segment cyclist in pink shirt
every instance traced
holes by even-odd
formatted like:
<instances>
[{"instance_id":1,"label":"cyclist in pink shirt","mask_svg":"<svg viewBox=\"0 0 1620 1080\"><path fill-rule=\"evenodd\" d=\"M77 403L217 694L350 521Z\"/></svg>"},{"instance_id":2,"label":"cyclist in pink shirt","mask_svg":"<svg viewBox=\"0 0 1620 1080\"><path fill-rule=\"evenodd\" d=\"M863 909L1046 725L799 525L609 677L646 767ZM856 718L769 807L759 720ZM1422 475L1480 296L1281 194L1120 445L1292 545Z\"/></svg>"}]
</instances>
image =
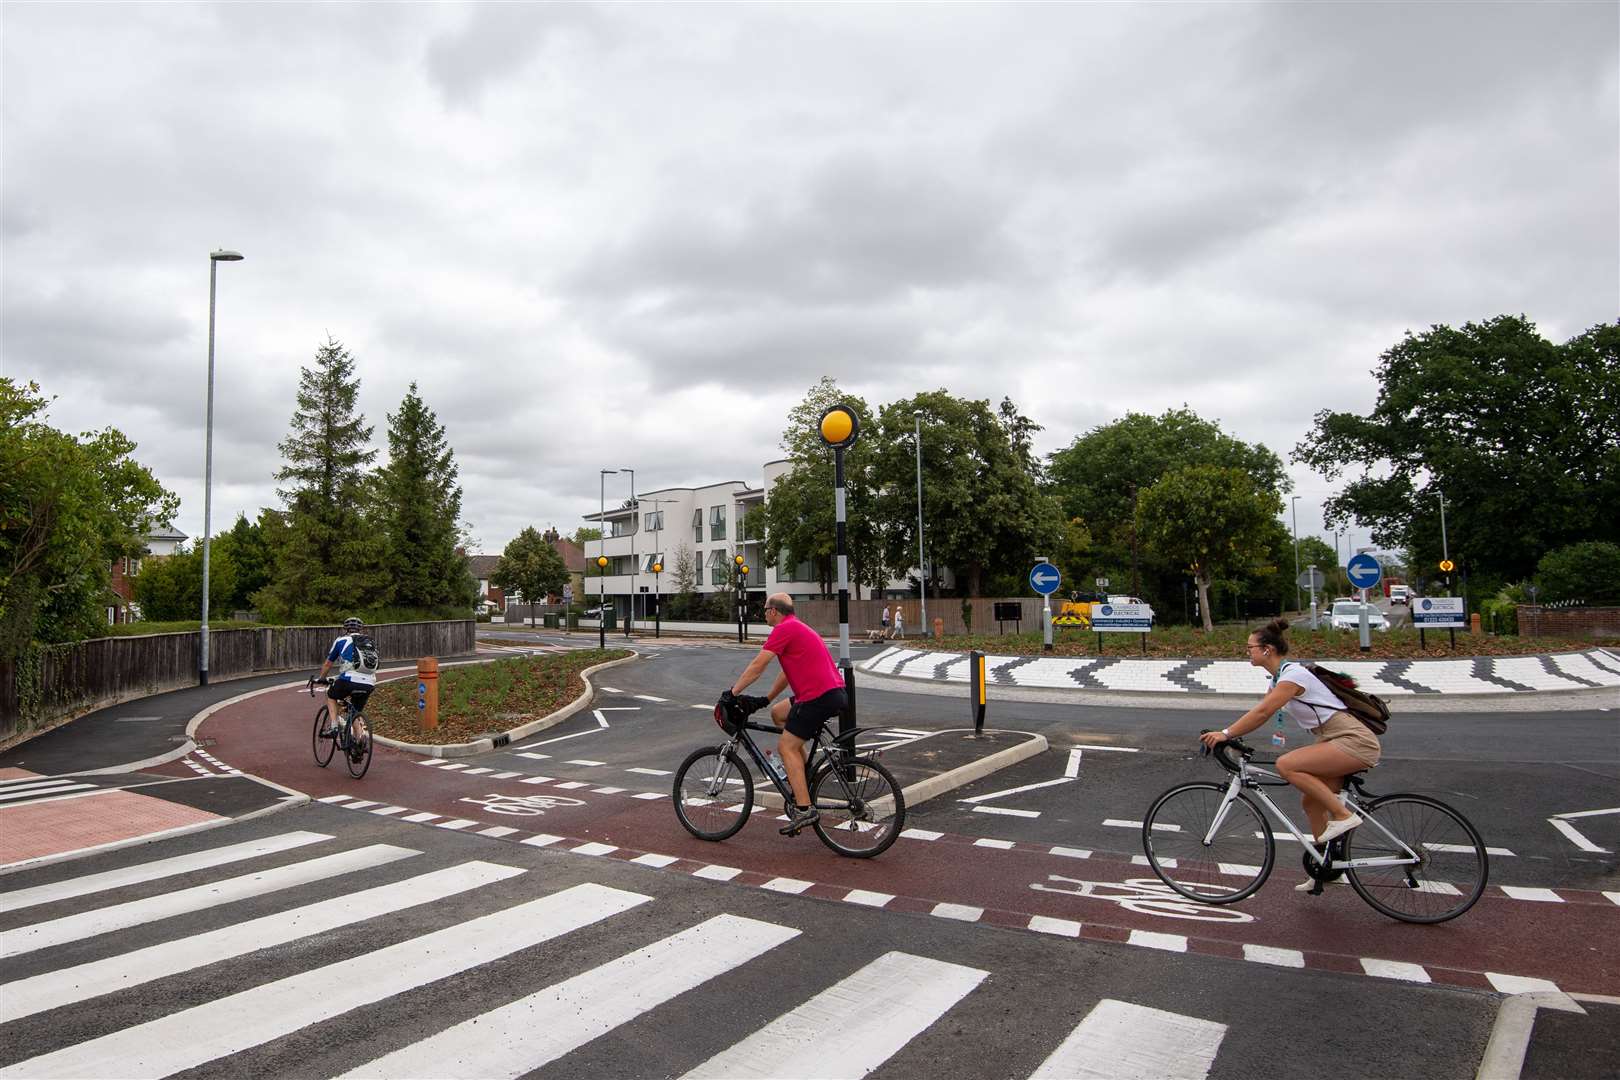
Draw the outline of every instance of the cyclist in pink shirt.
<instances>
[{"instance_id":1,"label":"cyclist in pink shirt","mask_svg":"<svg viewBox=\"0 0 1620 1080\"><path fill-rule=\"evenodd\" d=\"M819 635L795 616L792 598L782 592L767 597L764 616L772 630L761 650L740 675L729 693L740 697L775 659L782 669L765 698L766 703L778 698L786 688L792 690L792 698L775 701L769 714L781 731L778 748L795 801L788 825L779 831L791 837L820 818L810 803L805 772L805 747L826 721L841 714L847 705L843 678Z\"/></svg>"}]
</instances>

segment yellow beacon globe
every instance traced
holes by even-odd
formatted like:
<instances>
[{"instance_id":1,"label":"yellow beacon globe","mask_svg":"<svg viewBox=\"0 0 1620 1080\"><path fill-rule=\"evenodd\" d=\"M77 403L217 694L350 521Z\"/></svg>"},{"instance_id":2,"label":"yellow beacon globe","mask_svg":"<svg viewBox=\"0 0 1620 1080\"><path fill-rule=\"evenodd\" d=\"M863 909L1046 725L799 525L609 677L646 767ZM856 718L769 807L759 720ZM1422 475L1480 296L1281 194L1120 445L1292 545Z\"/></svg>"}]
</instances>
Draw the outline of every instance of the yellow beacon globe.
<instances>
[{"instance_id":1,"label":"yellow beacon globe","mask_svg":"<svg viewBox=\"0 0 1620 1080\"><path fill-rule=\"evenodd\" d=\"M821 436L830 444L839 444L845 442L850 436L852 429L852 417L847 411L840 409L826 413L821 422Z\"/></svg>"}]
</instances>

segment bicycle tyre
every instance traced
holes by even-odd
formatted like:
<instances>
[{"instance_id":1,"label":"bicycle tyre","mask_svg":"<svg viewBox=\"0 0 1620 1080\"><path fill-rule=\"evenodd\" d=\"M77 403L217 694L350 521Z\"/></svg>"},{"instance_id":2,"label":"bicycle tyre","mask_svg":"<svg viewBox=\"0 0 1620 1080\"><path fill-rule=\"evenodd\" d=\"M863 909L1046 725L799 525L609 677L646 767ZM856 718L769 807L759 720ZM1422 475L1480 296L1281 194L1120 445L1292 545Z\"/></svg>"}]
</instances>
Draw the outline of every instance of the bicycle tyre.
<instances>
[{"instance_id":1,"label":"bicycle tyre","mask_svg":"<svg viewBox=\"0 0 1620 1080\"><path fill-rule=\"evenodd\" d=\"M685 759L676 772L672 793L676 816L684 828L696 838L713 842L723 841L737 833L746 823L753 808L755 796L752 775L736 752L718 747L709 747L694 751ZM740 785L740 802L725 796L729 789Z\"/></svg>"},{"instance_id":2,"label":"bicycle tyre","mask_svg":"<svg viewBox=\"0 0 1620 1080\"><path fill-rule=\"evenodd\" d=\"M905 806L903 792L892 774L873 757L857 756L841 762L827 761L818 769L810 785L811 804L820 810L820 819L812 825L818 837L830 848L841 855L853 858L873 858L889 848L904 828ZM855 805L851 807L844 798L844 787L835 772L840 766L867 772L867 776L856 775L851 784L855 791ZM824 807L823 790L828 787L827 800L839 803L838 807Z\"/></svg>"},{"instance_id":3,"label":"bicycle tyre","mask_svg":"<svg viewBox=\"0 0 1620 1080\"><path fill-rule=\"evenodd\" d=\"M1392 794L1374 800L1363 808L1370 820L1346 835L1346 855L1351 859L1401 854L1371 821L1377 821L1422 854L1423 862L1413 872L1411 867L1347 867L1348 881L1363 900L1382 914L1399 921L1430 925L1454 919L1470 909L1482 894L1488 879L1488 854L1479 833L1462 814L1437 799L1417 794Z\"/></svg>"},{"instance_id":4,"label":"bicycle tyre","mask_svg":"<svg viewBox=\"0 0 1620 1080\"><path fill-rule=\"evenodd\" d=\"M329 710L327 706L323 706L316 712L312 737L315 762L324 769L330 762L336 747L336 735L323 735L322 732L328 720Z\"/></svg>"},{"instance_id":5,"label":"bicycle tyre","mask_svg":"<svg viewBox=\"0 0 1620 1080\"><path fill-rule=\"evenodd\" d=\"M349 722L349 731L351 743L351 749L346 755L345 759L351 776L357 779L362 778L368 771L373 755L373 739L368 726L358 745L353 742L354 723L364 719L357 713Z\"/></svg>"},{"instance_id":6,"label":"bicycle tyre","mask_svg":"<svg viewBox=\"0 0 1620 1080\"><path fill-rule=\"evenodd\" d=\"M1275 862L1275 842L1272 830L1260 810L1246 794L1239 791L1211 845L1202 841L1226 793L1226 785L1209 782L1191 782L1174 787L1161 794L1150 807L1142 826L1143 847L1150 867L1161 881L1181 896L1206 904L1230 904L1248 898L1264 884Z\"/></svg>"}]
</instances>

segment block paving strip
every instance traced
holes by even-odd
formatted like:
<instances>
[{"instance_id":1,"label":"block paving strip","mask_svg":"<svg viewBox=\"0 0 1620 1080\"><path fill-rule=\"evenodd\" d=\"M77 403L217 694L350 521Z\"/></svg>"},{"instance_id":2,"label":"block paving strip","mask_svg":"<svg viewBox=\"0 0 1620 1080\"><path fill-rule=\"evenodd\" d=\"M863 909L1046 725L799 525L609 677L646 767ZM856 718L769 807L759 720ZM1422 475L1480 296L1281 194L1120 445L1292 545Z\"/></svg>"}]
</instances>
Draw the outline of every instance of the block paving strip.
<instances>
[{"instance_id":1,"label":"block paving strip","mask_svg":"<svg viewBox=\"0 0 1620 1080\"><path fill-rule=\"evenodd\" d=\"M1554 982L1538 978L1308 950L1285 949L1233 941L1151 931L1105 923L1068 920L997 908L983 908L807 881L569 837L499 826L480 833L500 840L613 860L715 881L727 881L749 887L893 911L1073 938L1266 964L1507 993L1560 990ZM459 830L479 823L423 812L399 819ZM316 800L322 803L362 811L377 804L342 794ZM947 840L946 834L921 835L926 830L906 830L901 837L910 839ZM1601 894L1620 906L1620 894ZM1063 854L1076 849L1046 849Z\"/></svg>"}]
</instances>

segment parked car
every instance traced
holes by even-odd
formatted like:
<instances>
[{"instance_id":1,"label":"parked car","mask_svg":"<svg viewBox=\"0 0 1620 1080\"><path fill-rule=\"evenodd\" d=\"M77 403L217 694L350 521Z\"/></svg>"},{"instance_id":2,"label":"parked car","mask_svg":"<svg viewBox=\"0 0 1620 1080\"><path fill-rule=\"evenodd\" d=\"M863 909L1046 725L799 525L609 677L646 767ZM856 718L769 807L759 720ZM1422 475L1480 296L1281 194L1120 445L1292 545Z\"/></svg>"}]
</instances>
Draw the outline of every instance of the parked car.
<instances>
[{"instance_id":1,"label":"parked car","mask_svg":"<svg viewBox=\"0 0 1620 1080\"><path fill-rule=\"evenodd\" d=\"M1391 604L1410 604L1410 586L1402 584L1390 585L1389 595L1388 598Z\"/></svg>"},{"instance_id":2,"label":"parked car","mask_svg":"<svg viewBox=\"0 0 1620 1080\"><path fill-rule=\"evenodd\" d=\"M1330 625L1333 629L1354 630L1359 628L1362 610L1365 606L1368 623L1371 629L1385 631L1389 630L1389 622L1382 612L1371 604L1363 605L1355 601L1339 601L1334 603L1331 614Z\"/></svg>"}]
</instances>

